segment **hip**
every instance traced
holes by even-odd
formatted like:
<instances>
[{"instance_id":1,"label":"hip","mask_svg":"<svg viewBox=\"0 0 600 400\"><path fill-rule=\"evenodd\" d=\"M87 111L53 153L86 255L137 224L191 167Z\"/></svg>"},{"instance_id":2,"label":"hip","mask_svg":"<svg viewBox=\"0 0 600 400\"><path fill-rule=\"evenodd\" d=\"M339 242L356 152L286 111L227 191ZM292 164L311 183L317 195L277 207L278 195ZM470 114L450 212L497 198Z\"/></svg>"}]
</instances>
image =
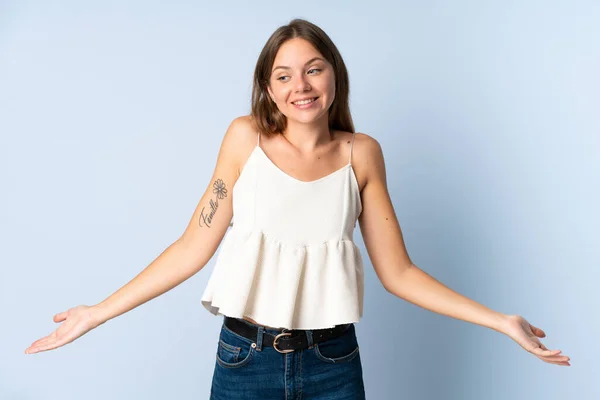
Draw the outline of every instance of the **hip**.
<instances>
[{"instance_id":1,"label":"hip","mask_svg":"<svg viewBox=\"0 0 600 400\"><path fill-rule=\"evenodd\" d=\"M211 388L211 399L215 400L236 398L245 399L354 399L359 400L365 398L359 346L354 324L349 324L329 330L285 330L268 328L250 322L245 319L232 319L225 316L219 335L215 357L215 365Z\"/></svg>"}]
</instances>

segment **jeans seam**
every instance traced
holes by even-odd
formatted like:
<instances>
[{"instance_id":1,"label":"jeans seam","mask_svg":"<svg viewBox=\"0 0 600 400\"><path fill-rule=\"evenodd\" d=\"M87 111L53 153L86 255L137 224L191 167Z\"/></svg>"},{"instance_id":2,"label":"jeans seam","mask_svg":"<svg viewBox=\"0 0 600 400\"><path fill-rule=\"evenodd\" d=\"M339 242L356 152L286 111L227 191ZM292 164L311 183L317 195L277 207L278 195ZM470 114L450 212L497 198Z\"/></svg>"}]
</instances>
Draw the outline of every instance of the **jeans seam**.
<instances>
[{"instance_id":1,"label":"jeans seam","mask_svg":"<svg viewBox=\"0 0 600 400\"><path fill-rule=\"evenodd\" d=\"M355 357L358 353L359 349L358 345L352 352L345 356L337 358L330 358L325 356L320 353L319 349L318 344L316 344L314 350L315 348L315 353L318 359L328 363L335 364L339 363L348 362L355 358Z\"/></svg>"},{"instance_id":2,"label":"jeans seam","mask_svg":"<svg viewBox=\"0 0 600 400\"><path fill-rule=\"evenodd\" d=\"M303 380L302 371L303 362L302 358L304 351L300 351L298 355L299 355L299 364L298 383L298 396L299 400L302 400L302 378Z\"/></svg>"},{"instance_id":3,"label":"jeans seam","mask_svg":"<svg viewBox=\"0 0 600 400\"><path fill-rule=\"evenodd\" d=\"M238 356L241 350L241 347L231 345L227 343L221 339L219 339L219 343L224 349L228 351L236 354L236 356Z\"/></svg>"},{"instance_id":4,"label":"jeans seam","mask_svg":"<svg viewBox=\"0 0 600 400\"><path fill-rule=\"evenodd\" d=\"M216 359L219 364L225 368L237 368L242 367L249 363L252 358L253 358L254 352L254 348L251 348L247 356L241 361L236 362L234 363L230 363L226 362L221 359L220 359L218 354L216 355Z\"/></svg>"}]
</instances>

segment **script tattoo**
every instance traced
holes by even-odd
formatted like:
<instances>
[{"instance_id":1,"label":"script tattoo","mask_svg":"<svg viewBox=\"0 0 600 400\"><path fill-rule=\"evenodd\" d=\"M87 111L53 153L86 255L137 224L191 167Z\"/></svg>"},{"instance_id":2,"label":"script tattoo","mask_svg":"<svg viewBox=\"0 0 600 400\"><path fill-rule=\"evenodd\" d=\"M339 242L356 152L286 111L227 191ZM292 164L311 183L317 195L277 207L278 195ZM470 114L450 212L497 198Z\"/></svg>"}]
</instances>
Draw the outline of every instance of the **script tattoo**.
<instances>
[{"instance_id":1,"label":"script tattoo","mask_svg":"<svg viewBox=\"0 0 600 400\"><path fill-rule=\"evenodd\" d=\"M210 210L208 214L205 213L205 207L201 210L199 224L201 227L204 226L210 227L212 220L218 208L219 203L218 202L226 197L227 197L227 190L224 183L221 179L217 179L213 184L213 192L216 196L216 199L210 199L209 204Z\"/></svg>"}]
</instances>

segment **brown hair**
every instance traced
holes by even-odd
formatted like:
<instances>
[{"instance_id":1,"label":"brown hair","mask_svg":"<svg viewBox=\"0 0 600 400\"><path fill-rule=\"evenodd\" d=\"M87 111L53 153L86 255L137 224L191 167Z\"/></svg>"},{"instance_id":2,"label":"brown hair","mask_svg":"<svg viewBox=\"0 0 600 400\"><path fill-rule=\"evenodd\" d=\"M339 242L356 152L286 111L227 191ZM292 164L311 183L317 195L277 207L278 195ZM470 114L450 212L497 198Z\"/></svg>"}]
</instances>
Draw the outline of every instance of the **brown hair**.
<instances>
[{"instance_id":1,"label":"brown hair","mask_svg":"<svg viewBox=\"0 0 600 400\"><path fill-rule=\"evenodd\" d=\"M333 67L335 76L335 95L334 100L329 110L329 128L342 131L354 132L354 127L349 107L349 79L347 69L339 51L327 34L319 27L303 19L293 19L289 24L279 27L268 39L259 56L256 65L254 74L251 105L251 113L257 130L261 133L267 135L282 133L287 125L287 119L270 99L267 89L270 81L272 67L277 53L282 44L293 38L302 38L311 43Z\"/></svg>"}]
</instances>

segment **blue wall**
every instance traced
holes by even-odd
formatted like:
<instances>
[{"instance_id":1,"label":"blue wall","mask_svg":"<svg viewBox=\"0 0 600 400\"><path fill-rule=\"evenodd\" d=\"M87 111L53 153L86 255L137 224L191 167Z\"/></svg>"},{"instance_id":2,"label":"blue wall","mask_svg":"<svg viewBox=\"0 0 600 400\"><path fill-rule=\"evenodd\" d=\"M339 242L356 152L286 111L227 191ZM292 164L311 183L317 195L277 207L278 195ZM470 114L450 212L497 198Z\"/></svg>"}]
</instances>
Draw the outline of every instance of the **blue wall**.
<instances>
[{"instance_id":1,"label":"blue wall","mask_svg":"<svg viewBox=\"0 0 600 400\"><path fill-rule=\"evenodd\" d=\"M461 1L277 2L7 1L0 2L0 319L0 398L8 400L83 399L204 399L208 396L220 322L201 307L200 298L215 260L181 286L57 350L30 356L22 354L28 344L56 328L51 316L76 305L98 303L137 274L182 233L211 176L222 136L233 117L248 113L253 68L261 48L273 30L295 17L306 18L322 27L337 44L350 70L351 106L357 130L378 138L386 156L389 187L411 258L421 268L454 289L500 312L522 315L548 333L545 344L571 357L572 368L546 364L497 332L426 311L386 293L372 269L357 229L356 238L365 258L365 316L357 326L368 399L456 399L467 400L598 399L599 276L600 132L599 106L600 80L600 3L593 1Z\"/></svg>"}]
</instances>

